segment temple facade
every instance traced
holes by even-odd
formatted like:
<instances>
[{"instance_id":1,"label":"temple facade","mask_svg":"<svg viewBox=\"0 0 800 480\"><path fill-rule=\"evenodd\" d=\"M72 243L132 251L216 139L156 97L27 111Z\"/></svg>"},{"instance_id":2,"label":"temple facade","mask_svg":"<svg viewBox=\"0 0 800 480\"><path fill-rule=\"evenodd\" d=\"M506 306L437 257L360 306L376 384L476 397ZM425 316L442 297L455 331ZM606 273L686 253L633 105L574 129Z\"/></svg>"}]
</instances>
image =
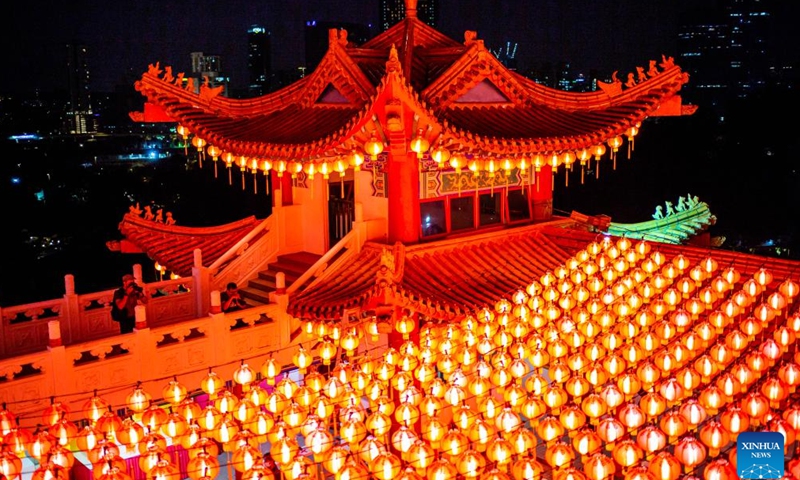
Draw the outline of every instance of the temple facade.
<instances>
[{"instance_id":1,"label":"temple facade","mask_svg":"<svg viewBox=\"0 0 800 480\"><path fill-rule=\"evenodd\" d=\"M209 85L187 85L168 68L154 63L135 85L147 102L133 120L174 122L187 145L186 158L224 181L262 190L274 207L272 216L201 229L156 222L132 210L119 225L125 240L118 248L141 250L180 277L145 285L153 300L137 309L137 326L132 334L115 335L108 314L112 291L78 296L67 277L64 299L1 309L4 330L0 422L0 473L10 479L93 475L104 480L136 478L461 479L650 480L753 478L755 465L738 455L737 437L746 432L782 439L763 478L800 478L795 431L800 427L798 331L799 263L680 244L688 235L672 223L677 216L691 221L691 233L714 221L706 205L692 197L681 210L629 230L604 218L553 215L552 200L554 179L577 182L626 156L651 116L693 114L678 94L689 77L667 56L587 94L545 88L503 67L472 31L456 42L416 19L416 1L406 0L406 19L361 46L352 44L344 31L330 31L328 51L315 71L289 87L258 98L234 101ZM264 302L237 312L220 312L220 292L228 282L269 286ZM651 236L653 227L667 226L671 242Z\"/></svg>"}]
</instances>

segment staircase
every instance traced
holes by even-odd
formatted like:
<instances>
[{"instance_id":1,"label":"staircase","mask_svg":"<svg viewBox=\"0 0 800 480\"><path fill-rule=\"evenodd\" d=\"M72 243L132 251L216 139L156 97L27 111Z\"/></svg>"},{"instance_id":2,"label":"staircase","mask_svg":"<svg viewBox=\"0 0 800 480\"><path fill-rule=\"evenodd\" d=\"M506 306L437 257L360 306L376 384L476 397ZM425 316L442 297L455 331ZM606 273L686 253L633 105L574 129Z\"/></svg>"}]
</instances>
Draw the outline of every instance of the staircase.
<instances>
[{"instance_id":1,"label":"staircase","mask_svg":"<svg viewBox=\"0 0 800 480\"><path fill-rule=\"evenodd\" d=\"M309 269L322 255L305 252L297 252L295 253L278 256L277 261L269 264L267 269L259 272L257 278L250 280L245 288L240 288L240 295L246 300L249 305L254 306L270 303L268 295L276 289L276 276L279 271L285 273L285 286L288 288L292 283Z\"/></svg>"}]
</instances>

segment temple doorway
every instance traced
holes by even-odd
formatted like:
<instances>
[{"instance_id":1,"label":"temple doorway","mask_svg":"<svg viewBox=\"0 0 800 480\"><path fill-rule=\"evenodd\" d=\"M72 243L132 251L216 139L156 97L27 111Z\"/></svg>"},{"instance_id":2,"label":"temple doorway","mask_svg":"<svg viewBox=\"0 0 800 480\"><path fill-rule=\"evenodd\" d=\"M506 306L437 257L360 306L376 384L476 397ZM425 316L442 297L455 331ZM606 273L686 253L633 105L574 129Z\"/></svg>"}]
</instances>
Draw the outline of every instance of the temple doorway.
<instances>
[{"instance_id":1,"label":"temple doorway","mask_svg":"<svg viewBox=\"0 0 800 480\"><path fill-rule=\"evenodd\" d=\"M354 185L352 181L345 181L343 182L332 182L329 184L328 207L329 241L328 248L332 247L348 234L352 228L352 223L355 219Z\"/></svg>"}]
</instances>

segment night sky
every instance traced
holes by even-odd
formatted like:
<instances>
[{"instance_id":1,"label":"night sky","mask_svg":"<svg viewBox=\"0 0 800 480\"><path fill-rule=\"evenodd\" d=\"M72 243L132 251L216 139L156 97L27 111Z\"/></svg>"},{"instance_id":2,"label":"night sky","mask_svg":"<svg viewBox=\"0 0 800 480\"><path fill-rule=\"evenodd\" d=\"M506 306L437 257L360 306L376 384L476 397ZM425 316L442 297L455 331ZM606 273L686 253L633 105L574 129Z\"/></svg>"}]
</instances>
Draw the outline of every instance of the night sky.
<instances>
[{"instance_id":1,"label":"night sky","mask_svg":"<svg viewBox=\"0 0 800 480\"><path fill-rule=\"evenodd\" d=\"M161 1L50 0L42 2L7 2L0 25L9 41L4 50L4 75L0 76L0 93L23 93L39 89L44 92L65 87L65 45L71 41L89 46L93 91L109 91L120 85L129 85L147 69L147 65L158 61L178 72L189 70L189 53L195 51L221 55L224 69L235 87L246 83L246 29L253 24L260 24L271 30L273 41L273 63L275 69L293 69L300 65L304 58L303 27L306 20L355 22L375 25L378 20L378 0L227 0ZM465 30L475 30L490 48L496 48L508 41L519 42L518 57L521 70L535 63L570 61L576 71L630 71L663 54L676 56L677 15L688 5L709 4L712 0L442 0L439 30L461 42Z\"/></svg>"}]
</instances>

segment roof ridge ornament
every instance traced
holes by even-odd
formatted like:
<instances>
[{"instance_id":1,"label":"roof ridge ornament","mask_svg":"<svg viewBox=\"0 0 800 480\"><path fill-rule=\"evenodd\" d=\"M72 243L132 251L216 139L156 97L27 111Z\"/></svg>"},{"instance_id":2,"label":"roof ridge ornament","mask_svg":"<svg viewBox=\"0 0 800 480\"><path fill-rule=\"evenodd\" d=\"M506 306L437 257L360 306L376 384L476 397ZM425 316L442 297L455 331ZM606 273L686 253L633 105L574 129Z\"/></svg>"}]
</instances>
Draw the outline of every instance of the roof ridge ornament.
<instances>
[{"instance_id":1,"label":"roof ridge ornament","mask_svg":"<svg viewBox=\"0 0 800 480\"><path fill-rule=\"evenodd\" d=\"M397 73L402 74L402 68L401 64L399 60L398 52L395 45L392 44L389 55L389 59L386 64L386 69L387 73Z\"/></svg>"},{"instance_id":2,"label":"roof ridge ornament","mask_svg":"<svg viewBox=\"0 0 800 480\"><path fill-rule=\"evenodd\" d=\"M417 18L417 0L404 0L405 6L405 13L406 18Z\"/></svg>"},{"instance_id":3,"label":"roof ridge ornament","mask_svg":"<svg viewBox=\"0 0 800 480\"><path fill-rule=\"evenodd\" d=\"M466 30L464 34L464 40L465 38L464 45L469 47L475 44L480 44L478 45L483 46L483 40L479 40L478 37L477 31L470 30Z\"/></svg>"}]
</instances>

